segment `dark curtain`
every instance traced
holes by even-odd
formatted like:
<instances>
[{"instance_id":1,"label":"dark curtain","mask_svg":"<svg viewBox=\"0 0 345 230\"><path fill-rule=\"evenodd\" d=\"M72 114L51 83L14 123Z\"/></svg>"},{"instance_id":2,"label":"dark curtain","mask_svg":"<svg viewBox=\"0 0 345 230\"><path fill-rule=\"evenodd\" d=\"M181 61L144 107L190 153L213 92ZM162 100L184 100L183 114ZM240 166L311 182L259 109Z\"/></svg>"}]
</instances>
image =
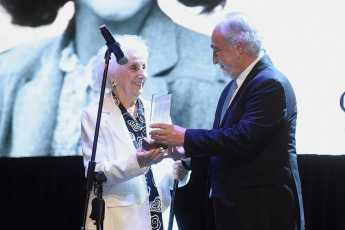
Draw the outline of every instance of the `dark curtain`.
<instances>
[{"instance_id":1,"label":"dark curtain","mask_svg":"<svg viewBox=\"0 0 345 230\"><path fill-rule=\"evenodd\" d=\"M64 230L77 230L82 226L86 196L84 170L81 156L73 156L71 157L42 157L20 158L0 158L0 229L9 230L35 229ZM299 155L298 160L302 185L306 224L306 230L345 230L345 156L305 155ZM205 199L206 186L205 179L208 174L204 171L192 173L190 183L177 191L175 203L176 207L175 211L180 230L207 230L208 222L212 223L212 216Z\"/></svg>"},{"instance_id":2,"label":"dark curtain","mask_svg":"<svg viewBox=\"0 0 345 230\"><path fill-rule=\"evenodd\" d=\"M82 221L85 196L84 187L87 181L84 179L82 157L32 157L30 158L0 158L0 165L1 184L0 195L1 199L0 214L0 230L29 230L33 229L38 230L77 230L81 227Z\"/></svg>"}]
</instances>

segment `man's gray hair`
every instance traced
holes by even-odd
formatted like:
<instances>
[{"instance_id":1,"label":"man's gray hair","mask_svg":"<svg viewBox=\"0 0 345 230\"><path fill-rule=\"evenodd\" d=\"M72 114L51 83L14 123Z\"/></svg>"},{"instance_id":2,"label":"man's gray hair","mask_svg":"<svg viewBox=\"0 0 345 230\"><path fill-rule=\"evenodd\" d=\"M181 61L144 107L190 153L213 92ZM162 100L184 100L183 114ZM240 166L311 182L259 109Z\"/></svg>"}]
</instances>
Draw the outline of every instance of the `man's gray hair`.
<instances>
[{"instance_id":1,"label":"man's gray hair","mask_svg":"<svg viewBox=\"0 0 345 230\"><path fill-rule=\"evenodd\" d=\"M259 56L260 52L264 50L263 43L263 38L254 22L249 16L244 13L240 12L233 12L226 15L223 19L217 26L221 27L220 28L220 32L224 39L232 45L236 45L241 42L246 46L250 55Z\"/></svg>"}]
</instances>

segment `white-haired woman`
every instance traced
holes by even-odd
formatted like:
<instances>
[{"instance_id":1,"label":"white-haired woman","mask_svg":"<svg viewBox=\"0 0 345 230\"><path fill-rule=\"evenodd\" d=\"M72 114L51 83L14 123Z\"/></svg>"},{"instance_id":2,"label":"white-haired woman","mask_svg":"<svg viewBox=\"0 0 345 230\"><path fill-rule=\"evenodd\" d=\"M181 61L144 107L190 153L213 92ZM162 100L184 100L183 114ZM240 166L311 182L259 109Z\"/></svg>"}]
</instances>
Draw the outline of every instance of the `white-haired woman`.
<instances>
[{"instance_id":1,"label":"white-haired woman","mask_svg":"<svg viewBox=\"0 0 345 230\"><path fill-rule=\"evenodd\" d=\"M163 149L153 149L145 152L142 146L142 139L147 136L149 122L150 104L140 97L147 78L147 70L148 48L143 39L134 35L124 35L116 38L121 45L122 50L128 55L128 62L123 65L117 64L113 53L108 67L107 88L111 90L104 99L95 160L96 164L96 171L103 171L107 179L103 184L103 198L105 202L105 208L104 229L162 229L167 227L168 208L171 200L170 193L175 178L182 181L181 185L185 184L188 179L188 172L183 167L180 161L175 162L170 159L163 159ZM82 148L86 170L91 157L98 109L98 104L84 110L81 117L82 135ZM107 47L103 47L95 58L92 67L94 84L100 86L103 78L104 55ZM87 218L86 229L96 229L93 219ZM88 211L88 217L92 208L91 203L93 196L91 196Z\"/></svg>"}]
</instances>

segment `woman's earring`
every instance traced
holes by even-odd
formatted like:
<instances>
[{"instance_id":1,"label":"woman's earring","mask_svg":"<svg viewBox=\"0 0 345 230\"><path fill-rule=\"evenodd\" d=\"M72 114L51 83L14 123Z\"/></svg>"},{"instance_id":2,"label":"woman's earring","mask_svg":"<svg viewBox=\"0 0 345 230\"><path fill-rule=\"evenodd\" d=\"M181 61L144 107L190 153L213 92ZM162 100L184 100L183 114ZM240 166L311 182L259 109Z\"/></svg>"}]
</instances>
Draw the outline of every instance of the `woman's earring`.
<instances>
[{"instance_id":1,"label":"woman's earring","mask_svg":"<svg viewBox=\"0 0 345 230\"><path fill-rule=\"evenodd\" d=\"M118 83L114 81L113 84L114 89L116 87Z\"/></svg>"}]
</instances>

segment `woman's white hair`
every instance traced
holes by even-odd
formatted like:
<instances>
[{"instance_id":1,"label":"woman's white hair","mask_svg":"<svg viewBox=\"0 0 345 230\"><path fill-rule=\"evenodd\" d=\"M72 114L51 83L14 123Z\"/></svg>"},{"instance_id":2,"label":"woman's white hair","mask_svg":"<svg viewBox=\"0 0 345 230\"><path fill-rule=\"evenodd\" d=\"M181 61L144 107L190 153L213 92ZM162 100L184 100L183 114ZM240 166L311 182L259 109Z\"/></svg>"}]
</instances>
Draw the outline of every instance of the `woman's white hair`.
<instances>
[{"instance_id":1,"label":"woman's white hair","mask_svg":"<svg viewBox=\"0 0 345 230\"><path fill-rule=\"evenodd\" d=\"M254 22L249 16L244 13L240 12L233 12L228 14L224 17L223 21L218 24L220 28L220 32L224 39L232 45L235 45L241 42L247 47L249 54L256 56L259 56L260 52L264 51L263 38L258 29L256 24Z\"/></svg>"},{"instance_id":2,"label":"woman's white hair","mask_svg":"<svg viewBox=\"0 0 345 230\"><path fill-rule=\"evenodd\" d=\"M119 43L122 50L125 54L128 53L135 54L136 57L142 59L146 62L149 54L148 47L145 40L143 40L140 36L134 35L126 35L119 36L115 36L115 40ZM94 56L90 62L91 73L93 84L95 89L100 89L102 85L103 76L104 72L105 58L106 50L109 48L105 45L98 51L96 56ZM109 76L116 75L117 71L121 66L121 65L117 63L115 55L111 52L111 59L109 60L108 71L107 75L108 77L106 81L106 88L110 90L113 86L112 82L109 81Z\"/></svg>"}]
</instances>

